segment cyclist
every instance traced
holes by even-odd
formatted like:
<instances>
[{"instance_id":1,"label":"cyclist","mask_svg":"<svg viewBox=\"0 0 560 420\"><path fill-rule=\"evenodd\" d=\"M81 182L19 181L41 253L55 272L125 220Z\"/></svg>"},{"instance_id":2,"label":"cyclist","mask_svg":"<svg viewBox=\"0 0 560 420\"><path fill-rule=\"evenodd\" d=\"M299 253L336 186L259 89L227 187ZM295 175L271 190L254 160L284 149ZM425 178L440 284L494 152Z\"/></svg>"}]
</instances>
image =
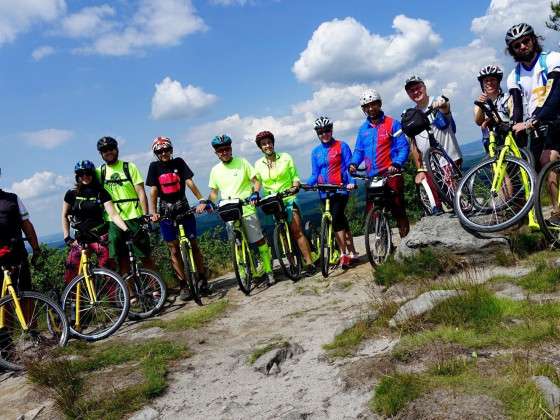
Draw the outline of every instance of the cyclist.
<instances>
[{"instance_id":1,"label":"cyclist","mask_svg":"<svg viewBox=\"0 0 560 420\"><path fill-rule=\"evenodd\" d=\"M292 158L288 153L279 153L275 151L275 138L272 132L266 131L261 131L256 136L255 141L260 150L263 152L264 156L255 162L255 170L259 181L262 185L265 195L290 190L295 193L299 192L300 182L299 174ZM305 269L308 275L313 275L316 271L311 254L311 249L308 241L302 230L302 220L299 207L295 196L285 197L284 202L292 235L297 242L305 261L306 265Z\"/></svg>"},{"instance_id":2,"label":"cyclist","mask_svg":"<svg viewBox=\"0 0 560 420\"><path fill-rule=\"evenodd\" d=\"M141 230L142 220L148 213L148 203L141 174L134 163L118 160L119 153L118 144L114 138L106 136L98 140L97 149L105 163L96 169L98 179L103 187L109 194L116 208L117 212L125 222L130 233L125 233L113 222L109 221L109 245L110 257L118 261L121 274L128 272L129 264L128 252L125 241L132 235L134 239L133 251L135 256L143 259L143 263L146 268L153 268L154 265L150 255L151 251L149 237L145 231ZM107 214L104 219L108 220Z\"/></svg>"},{"instance_id":3,"label":"cyclist","mask_svg":"<svg viewBox=\"0 0 560 420\"><path fill-rule=\"evenodd\" d=\"M263 235L260 223L254 205L259 200L259 192L261 184L254 169L246 159L232 156L232 139L226 134L213 137L211 144L220 162L212 168L209 180L210 195L209 193L209 202L216 202L219 192L222 199L243 199L250 198L251 204L243 207L243 213L242 224L247 234L249 242L257 245L269 286L273 285L275 281L272 269L272 253ZM206 205L199 204L197 211L203 211ZM228 234L231 235L231 224L228 224Z\"/></svg>"},{"instance_id":4,"label":"cyclist","mask_svg":"<svg viewBox=\"0 0 560 420\"><path fill-rule=\"evenodd\" d=\"M503 77L503 71L498 65L487 65L480 69L477 77L482 91L477 100L480 102L485 102L490 99L496 107L503 122L508 122L510 118L510 107L511 97L508 93L504 93L501 88L500 84ZM484 148L488 153L489 137L488 125L490 122L480 107L476 105L474 107L474 120L477 125L481 126L482 134L482 139Z\"/></svg>"},{"instance_id":5,"label":"cyclist","mask_svg":"<svg viewBox=\"0 0 560 420\"><path fill-rule=\"evenodd\" d=\"M416 104L416 108L425 111L430 106L439 110L436 113L429 116L432 126L433 133L435 138L442 146L451 159L460 167L462 162L462 156L455 133L456 129L449 102L442 97L432 97L428 95L426 86L422 78L416 75L413 75L405 81L405 90L412 101ZM411 152L417 171L415 179L415 184L421 184L425 178L428 183L436 202L436 214L442 213L441 206L441 201L432 180L426 176L426 170L423 163L423 155L430 148L428 134L424 132L416 136L412 144Z\"/></svg>"},{"instance_id":6,"label":"cyclist","mask_svg":"<svg viewBox=\"0 0 560 420\"><path fill-rule=\"evenodd\" d=\"M67 191L64 196L62 208L62 228L65 242L70 248L67 258L64 279L67 284L77 275L81 256L81 250L76 241L70 235L70 219L72 219L72 226L78 235L86 240L88 249L96 253L99 266L106 267L109 263L109 251L104 242L108 236L108 225L104 218L104 211L106 211L111 220L123 231L129 230L126 225L115 209L109 195L101 185L95 175L95 164L87 159L75 163L74 169L76 184L74 188ZM89 232L94 234L88 237Z\"/></svg>"},{"instance_id":7,"label":"cyclist","mask_svg":"<svg viewBox=\"0 0 560 420\"><path fill-rule=\"evenodd\" d=\"M179 209L187 210L190 208L186 196L186 186L190 189L201 204L207 204L193 180L194 175L190 168L182 158L173 156L173 146L171 140L166 137L156 137L152 143L152 150L158 160L150 163L146 184L151 187L150 196L150 205L153 223L159 221L161 235L169 248L172 264L180 283L180 299L184 301L189 300L189 294L184 272L183 262L181 258L178 239L178 230L170 220L160 220L160 215L172 211L180 214ZM204 261L196 237L196 218L192 214L180 221L190 241L201 282L201 292L208 294L208 286L204 268ZM157 201L158 197L160 198L158 208Z\"/></svg>"},{"instance_id":8,"label":"cyclist","mask_svg":"<svg viewBox=\"0 0 560 420\"><path fill-rule=\"evenodd\" d=\"M540 137L531 143L531 151L541 167L550 161L557 160L560 156L560 144L558 140L560 133L559 115L560 103L560 89L558 81L560 77L560 53L554 51L545 53L540 43L541 37L536 35L532 27L525 23L520 23L510 27L505 37L508 52L517 64L507 78L507 87L513 99L512 120L516 123L513 127L513 131L519 135L529 128L536 128ZM553 200L553 211L549 222L560 225L560 211L557 207L556 200ZM549 179L549 187L557 180Z\"/></svg>"},{"instance_id":9,"label":"cyclist","mask_svg":"<svg viewBox=\"0 0 560 420\"><path fill-rule=\"evenodd\" d=\"M333 137L333 122L327 117L322 116L315 120L314 129L321 143L313 149L311 159L312 173L308 180L308 184L326 183L343 185L348 189L355 189L355 183L348 171L352 155L350 148L348 144ZM336 240L341 251L341 265L344 270L359 259L355 249L352 236L347 219L344 212L349 199L349 191L338 191L330 199L330 203ZM320 199L325 203L326 193L320 192Z\"/></svg>"},{"instance_id":10,"label":"cyclist","mask_svg":"<svg viewBox=\"0 0 560 420\"><path fill-rule=\"evenodd\" d=\"M362 110L366 116L366 120L359 129L349 170L352 175L363 161L365 162L367 175L371 177L386 173L393 176L387 178L386 186L393 192L391 210L399 228L400 237L405 237L409 231L409 221L406 214L406 207L404 193L404 179L402 175L402 169L408 159L410 147L406 137L402 132L400 122L382 112L382 98L376 90L371 89L365 91L360 100ZM367 202L366 207L366 213L371 209L373 202Z\"/></svg>"}]
</instances>

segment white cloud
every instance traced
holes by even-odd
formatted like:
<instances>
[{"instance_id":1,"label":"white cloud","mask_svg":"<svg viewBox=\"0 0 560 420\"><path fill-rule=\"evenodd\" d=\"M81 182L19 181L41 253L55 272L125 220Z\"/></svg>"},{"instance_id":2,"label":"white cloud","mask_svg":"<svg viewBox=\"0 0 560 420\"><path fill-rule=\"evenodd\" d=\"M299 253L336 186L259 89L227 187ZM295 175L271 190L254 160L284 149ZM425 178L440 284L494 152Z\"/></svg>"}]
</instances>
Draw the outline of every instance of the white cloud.
<instances>
[{"instance_id":1,"label":"white cloud","mask_svg":"<svg viewBox=\"0 0 560 420\"><path fill-rule=\"evenodd\" d=\"M432 55L441 42L440 36L433 31L429 22L421 19L412 19L402 15L397 15L393 21L393 27L397 33L385 37L372 33L352 17L348 17L342 20L336 19L321 24L314 32L307 46L293 66L292 70L300 81L319 83L339 82L344 83L368 80L381 77L385 77L421 59Z\"/></svg>"},{"instance_id":2,"label":"white cloud","mask_svg":"<svg viewBox=\"0 0 560 420\"><path fill-rule=\"evenodd\" d=\"M20 136L29 144L46 149L52 149L70 140L74 135L73 131L67 130L49 128L37 131L20 133Z\"/></svg>"},{"instance_id":3,"label":"white cloud","mask_svg":"<svg viewBox=\"0 0 560 420\"><path fill-rule=\"evenodd\" d=\"M95 54L119 56L139 53L149 47L168 47L178 45L185 36L197 32L206 30L207 28L202 19L198 16L190 0L141 0L139 8L128 22L122 24L120 29L115 28L95 38L92 43L76 50L77 52Z\"/></svg>"},{"instance_id":4,"label":"white cloud","mask_svg":"<svg viewBox=\"0 0 560 420\"><path fill-rule=\"evenodd\" d=\"M14 41L18 34L22 33L28 30L33 24L53 21L64 13L66 9L66 4L64 0L20 0L16 1L10 0L0 0L0 45Z\"/></svg>"},{"instance_id":5,"label":"white cloud","mask_svg":"<svg viewBox=\"0 0 560 420\"><path fill-rule=\"evenodd\" d=\"M173 80L169 77L165 77L161 82L155 85L155 92L152 98L152 102L151 117L157 120L187 118L198 114L216 102L218 98L215 95L204 92L201 88L191 85L183 86L179 81Z\"/></svg>"},{"instance_id":6,"label":"white cloud","mask_svg":"<svg viewBox=\"0 0 560 420\"><path fill-rule=\"evenodd\" d=\"M39 61L46 57L51 55L55 53L55 49L51 46L42 46L37 48L31 53L32 57L35 61Z\"/></svg>"},{"instance_id":7,"label":"white cloud","mask_svg":"<svg viewBox=\"0 0 560 420\"><path fill-rule=\"evenodd\" d=\"M49 171L44 171L36 173L31 177L12 184L11 189L23 199L35 199L47 196L72 186L72 179Z\"/></svg>"},{"instance_id":8,"label":"white cloud","mask_svg":"<svg viewBox=\"0 0 560 420\"><path fill-rule=\"evenodd\" d=\"M67 16L61 21L61 32L65 35L72 38L89 37L95 36L107 32L116 24L107 20L107 18L115 16L116 13L114 8L106 4L100 6L86 7L82 9L78 12Z\"/></svg>"}]
</instances>

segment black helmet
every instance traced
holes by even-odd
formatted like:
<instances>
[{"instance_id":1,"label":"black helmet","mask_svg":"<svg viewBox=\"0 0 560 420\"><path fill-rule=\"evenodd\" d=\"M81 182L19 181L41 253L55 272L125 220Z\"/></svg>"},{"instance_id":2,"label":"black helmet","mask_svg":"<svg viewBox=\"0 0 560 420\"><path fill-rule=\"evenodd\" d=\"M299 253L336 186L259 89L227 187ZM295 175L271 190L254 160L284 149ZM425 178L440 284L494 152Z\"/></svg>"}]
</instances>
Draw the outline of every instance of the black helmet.
<instances>
[{"instance_id":1,"label":"black helmet","mask_svg":"<svg viewBox=\"0 0 560 420\"><path fill-rule=\"evenodd\" d=\"M98 140L97 145L97 150L101 152L101 149L109 147L112 148L117 149L118 147L118 142L114 138L107 136L105 136Z\"/></svg>"},{"instance_id":2,"label":"black helmet","mask_svg":"<svg viewBox=\"0 0 560 420\"><path fill-rule=\"evenodd\" d=\"M535 34L532 26L526 23L519 23L509 28L507 32L505 37L505 41L508 47L515 41L527 35L533 35Z\"/></svg>"}]
</instances>

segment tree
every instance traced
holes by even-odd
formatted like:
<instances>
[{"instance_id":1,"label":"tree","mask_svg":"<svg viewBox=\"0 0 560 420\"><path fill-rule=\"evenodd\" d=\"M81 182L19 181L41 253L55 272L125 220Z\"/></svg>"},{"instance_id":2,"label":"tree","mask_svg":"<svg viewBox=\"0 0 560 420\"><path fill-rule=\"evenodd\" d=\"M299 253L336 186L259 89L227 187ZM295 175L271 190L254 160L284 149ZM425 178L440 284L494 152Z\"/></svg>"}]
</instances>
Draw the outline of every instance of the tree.
<instances>
[{"instance_id":1,"label":"tree","mask_svg":"<svg viewBox=\"0 0 560 420\"><path fill-rule=\"evenodd\" d=\"M553 0L550 4L551 12L553 12L549 15L549 19L546 23L547 27L556 31L560 31L560 1L555 3Z\"/></svg>"}]
</instances>

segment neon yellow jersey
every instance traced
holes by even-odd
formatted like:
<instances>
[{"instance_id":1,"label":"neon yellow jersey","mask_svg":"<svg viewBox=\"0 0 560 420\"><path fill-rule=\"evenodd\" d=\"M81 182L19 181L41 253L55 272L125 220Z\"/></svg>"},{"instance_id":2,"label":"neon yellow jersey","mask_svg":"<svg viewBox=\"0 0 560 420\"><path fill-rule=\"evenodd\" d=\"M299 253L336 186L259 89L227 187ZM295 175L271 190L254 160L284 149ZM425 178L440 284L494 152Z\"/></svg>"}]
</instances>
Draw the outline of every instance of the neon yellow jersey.
<instances>
[{"instance_id":1,"label":"neon yellow jersey","mask_svg":"<svg viewBox=\"0 0 560 420\"><path fill-rule=\"evenodd\" d=\"M265 196L274 193L284 191L292 187L294 182L301 181L296 167L291 156L287 153L276 153L276 160L273 165L270 166L265 156L255 162L255 170L257 174L257 178L262 184ZM294 200L296 196L290 196L285 199L285 202L289 202Z\"/></svg>"},{"instance_id":2,"label":"neon yellow jersey","mask_svg":"<svg viewBox=\"0 0 560 420\"><path fill-rule=\"evenodd\" d=\"M101 166L95 170L99 181L103 184L105 189L109 194L116 210L123 220L129 220L141 217L143 213L134 185L143 184L143 179L136 165L132 163L128 162L128 171L132 182L129 181L124 170L124 161L118 160L115 164L111 165L105 164L105 180L101 181ZM109 220L109 216L105 213L105 220Z\"/></svg>"},{"instance_id":3,"label":"neon yellow jersey","mask_svg":"<svg viewBox=\"0 0 560 420\"><path fill-rule=\"evenodd\" d=\"M209 187L219 191L221 199L247 199L252 193L252 180L256 175L255 170L245 158L234 157L231 161L226 164L221 162L213 167L210 174L209 183ZM247 216L255 213L255 207L251 205L245 205L243 209L243 214Z\"/></svg>"}]
</instances>

